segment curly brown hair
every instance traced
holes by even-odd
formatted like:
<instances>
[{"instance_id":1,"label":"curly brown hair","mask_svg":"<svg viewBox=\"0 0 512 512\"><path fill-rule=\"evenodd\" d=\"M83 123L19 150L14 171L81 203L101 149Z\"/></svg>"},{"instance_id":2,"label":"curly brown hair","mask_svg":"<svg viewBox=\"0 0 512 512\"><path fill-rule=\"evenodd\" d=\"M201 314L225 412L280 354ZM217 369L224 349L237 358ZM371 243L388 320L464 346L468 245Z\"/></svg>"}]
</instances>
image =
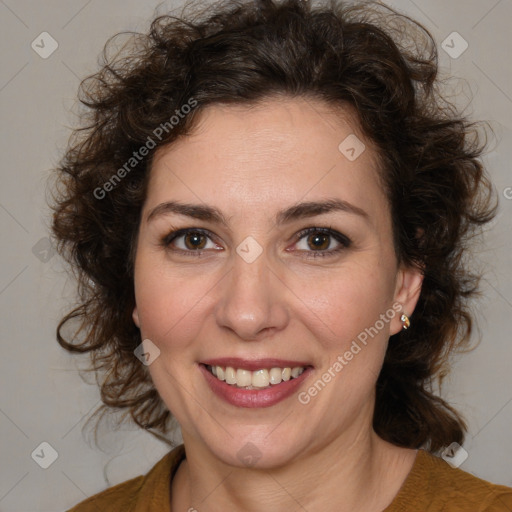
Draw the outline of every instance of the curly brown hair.
<instances>
[{"instance_id":1,"label":"curly brown hair","mask_svg":"<svg viewBox=\"0 0 512 512\"><path fill-rule=\"evenodd\" d=\"M82 125L75 130L56 174L58 192L52 205L54 215L52 228L58 250L76 273L79 302L60 322L56 332L59 343L70 352L89 352L100 382L103 407L125 410L139 426L166 433L172 417L155 390L148 371L133 354L142 339L131 317L134 306L134 258L140 218L154 151L191 132L200 111L212 104L256 103L276 94L318 99L333 107L349 104L356 108L363 133L374 143L380 158L380 169L391 206L396 254L399 263L421 267L425 279L410 329L392 336L377 384L374 429L384 439L400 446L436 451L454 441L463 443L466 426L460 415L433 391L433 383L447 371L450 354L468 345L473 323L468 301L477 292L478 278L467 265L468 242L495 213L493 190L480 161L484 146L475 127L440 93L436 45L430 33L420 24L382 4L366 2L356 6L333 1L315 4L298 0L225 1L201 10L194 6L180 16L157 16L147 34L129 33L128 42L112 57L108 57L120 34L106 42L101 70L82 81L79 98L84 107ZM78 331L66 340L62 329L70 321L78 321Z\"/></svg>"}]
</instances>

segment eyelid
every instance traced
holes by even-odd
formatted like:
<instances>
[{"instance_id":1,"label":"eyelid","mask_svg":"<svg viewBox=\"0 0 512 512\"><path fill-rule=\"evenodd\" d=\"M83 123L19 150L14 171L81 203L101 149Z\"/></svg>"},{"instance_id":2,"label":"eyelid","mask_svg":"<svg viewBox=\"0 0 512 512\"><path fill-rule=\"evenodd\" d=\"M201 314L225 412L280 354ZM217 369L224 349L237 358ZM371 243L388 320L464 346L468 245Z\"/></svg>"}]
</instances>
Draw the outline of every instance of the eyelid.
<instances>
[{"instance_id":1,"label":"eyelid","mask_svg":"<svg viewBox=\"0 0 512 512\"><path fill-rule=\"evenodd\" d=\"M347 249L352 245L352 241L349 237L330 227L309 227L298 232L294 237L295 240L294 245L296 244L308 235L315 233L321 233L332 237L338 242L339 246L335 249L319 250L312 250L308 251L302 250L297 250L307 258L311 258L335 256L342 251ZM293 250L286 249L290 252L293 252Z\"/></svg>"},{"instance_id":2,"label":"eyelid","mask_svg":"<svg viewBox=\"0 0 512 512\"><path fill-rule=\"evenodd\" d=\"M311 228L306 228L298 232L295 236L297 241L301 239L305 236L314 233L320 233L332 236L334 238L340 243L346 246L350 246L352 242L347 236L330 227L309 227Z\"/></svg>"},{"instance_id":3,"label":"eyelid","mask_svg":"<svg viewBox=\"0 0 512 512\"><path fill-rule=\"evenodd\" d=\"M217 245L219 245L216 236L210 231L206 229L202 228L189 227L185 228L173 229L166 235L161 239L161 244L165 248L169 248L172 242L178 238L185 236L190 233L198 233L207 237L211 241ZM177 248L175 249L170 249L177 252L193 254L199 254L206 251L211 249L185 250Z\"/></svg>"},{"instance_id":4,"label":"eyelid","mask_svg":"<svg viewBox=\"0 0 512 512\"><path fill-rule=\"evenodd\" d=\"M351 246L352 242L347 236L330 227L316 227L312 226L301 230L294 235L294 245L308 235L315 233L319 233L331 236L340 244L339 248L326 250L313 250L309 251L299 250L302 253L311 254L307 257L328 256L333 255ZM174 229L162 238L161 243L165 248L169 248L172 242L177 239L190 233L198 233L204 235L212 242L219 245L218 238L215 234L208 230L203 228L188 227L184 228ZM185 250L176 248L171 250L182 253L186 253L190 255L199 255L212 249Z\"/></svg>"}]
</instances>

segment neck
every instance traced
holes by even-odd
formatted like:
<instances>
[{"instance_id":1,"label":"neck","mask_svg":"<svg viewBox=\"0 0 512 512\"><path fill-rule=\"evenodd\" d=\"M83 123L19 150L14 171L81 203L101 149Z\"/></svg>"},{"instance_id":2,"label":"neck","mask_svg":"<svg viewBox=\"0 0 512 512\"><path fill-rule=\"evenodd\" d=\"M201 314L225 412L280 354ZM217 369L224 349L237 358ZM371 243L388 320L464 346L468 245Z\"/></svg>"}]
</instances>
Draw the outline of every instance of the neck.
<instances>
[{"instance_id":1,"label":"neck","mask_svg":"<svg viewBox=\"0 0 512 512\"><path fill-rule=\"evenodd\" d=\"M400 448L383 441L370 429L363 434L359 433L349 444L343 435L321 448L309 450L284 466L270 469L239 468L224 464L211 454L206 453L198 444L184 438L188 458L180 465L173 482L173 512L191 511L212 512L231 510L278 512L285 510L322 510L326 512L381 512L392 502L412 467L416 456L416 450Z\"/></svg>"}]
</instances>

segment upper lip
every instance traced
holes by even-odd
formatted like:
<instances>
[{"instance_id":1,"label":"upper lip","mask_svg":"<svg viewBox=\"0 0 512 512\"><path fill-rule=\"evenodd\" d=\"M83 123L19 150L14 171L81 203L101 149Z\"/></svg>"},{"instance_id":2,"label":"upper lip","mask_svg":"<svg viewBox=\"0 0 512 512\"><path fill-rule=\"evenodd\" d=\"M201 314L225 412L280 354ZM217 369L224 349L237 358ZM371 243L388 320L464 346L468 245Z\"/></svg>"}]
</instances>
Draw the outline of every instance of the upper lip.
<instances>
[{"instance_id":1,"label":"upper lip","mask_svg":"<svg viewBox=\"0 0 512 512\"><path fill-rule=\"evenodd\" d=\"M282 368L307 367L312 366L310 363L302 361L269 358L255 359L245 359L230 357L223 358L218 358L205 360L200 363L211 366L230 367L238 369L243 369L251 371L256 371L261 369L278 368Z\"/></svg>"}]
</instances>

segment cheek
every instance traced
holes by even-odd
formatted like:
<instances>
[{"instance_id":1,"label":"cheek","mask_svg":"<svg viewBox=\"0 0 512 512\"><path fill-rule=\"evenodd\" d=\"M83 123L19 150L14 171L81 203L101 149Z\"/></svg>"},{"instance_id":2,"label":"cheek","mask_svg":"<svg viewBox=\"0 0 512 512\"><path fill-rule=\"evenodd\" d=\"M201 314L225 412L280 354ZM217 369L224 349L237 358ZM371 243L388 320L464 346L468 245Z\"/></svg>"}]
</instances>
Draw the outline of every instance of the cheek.
<instances>
[{"instance_id":1,"label":"cheek","mask_svg":"<svg viewBox=\"0 0 512 512\"><path fill-rule=\"evenodd\" d=\"M146 265L142 262L136 274L136 294L137 308L141 325L141 334L144 338L148 338L158 345L161 351L169 351L180 346L185 346L193 341L200 329L206 308L210 306L211 299L207 296L214 283L213 279L209 279L207 274L201 277L184 275L177 272L161 271L154 265Z\"/></svg>"},{"instance_id":2,"label":"cheek","mask_svg":"<svg viewBox=\"0 0 512 512\"><path fill-rule=\"evenodd\" d=\"M392 271L386 272L381 266L381 270L375 271L373 266L358 265L349 266L332 272L308 276L304 275L292 285L296 296L300 298L304 306L302 315L303 319L307 319L311 329L324 334L316 337L337 348L343 347L366 329L374 325L381 315L390 311L389 316L394 315L392 308L394 289L394 283ZM387 321L383 327L379 324L382 339L387 339L390 325Z\"/></svg>"},{"instance_id":3,"label":"cheek","mask_svg":"<svg viewBox=\"0 0 512 512\"><path fill-rule=\"evenodd\" d=\"M381 271L372 272L370 268L362 265L353 265L344 272L333 273L329 278L314 281L304 280L301 293L308 293L306 303L307 307L303 308L302 322L313 334L320 355L321 371L317 377L299 398L302 403L318 408L319 414L326 408L339 408L345 410L348 415L355 414L361 403L366 403L374 393L375 386L385 355L390 332L391 321L398 313L392 308L394 287L392 269L389 273ZM335 420L325 418L326 422Z\"/></svg>"}]
</instances>

